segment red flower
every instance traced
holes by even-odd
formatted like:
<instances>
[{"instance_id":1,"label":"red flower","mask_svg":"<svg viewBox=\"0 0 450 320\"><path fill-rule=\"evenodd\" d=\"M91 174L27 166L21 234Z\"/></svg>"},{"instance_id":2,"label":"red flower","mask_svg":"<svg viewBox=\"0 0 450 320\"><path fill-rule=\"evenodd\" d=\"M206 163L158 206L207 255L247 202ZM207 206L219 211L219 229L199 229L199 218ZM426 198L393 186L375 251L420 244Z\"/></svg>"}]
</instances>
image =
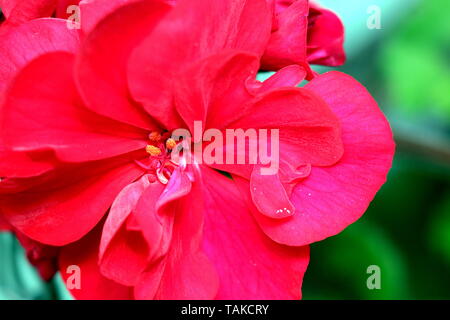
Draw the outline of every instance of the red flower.
<instances>
[{"instance_id":1,"label":"red flower","mask_svg":"<svg viewBox=\"0 0 450 320\"><path fill-rule=\"evenodd\" d=\"M113 10L104 20L99 13L82 19L81 46L78 32L62 27L66 22L49 19L30 21L9 32L4 43L21 43L14 51L0 50L0 76L10 84L4 93L0 117L1 164L0 201L3 216L16 228L32 239L53 246L63 246L59 257L62 276L67 277L67 266L77 265L82 269L81 288L71 290L77 298L193 299L200 298L237 299L288 299L301 297L300 289L309 254L307 244L335 234L360 217L385 179L395 150L389 125L368 92L349 76L334 72L317 77L304 88L293 87L305 78L305 69L298 66L285 67L264 83L255 82L260 60L270 36L271 16L263 0L241 1L180 0L174 8L159 1L138 1ZM174 162L170 155L174 146L169 134L178 127L193 131L194 121L202 121L204 129L280 129L280 170L275 175L261 175L261 164L232 165ZM234 177L233 181L212 168L228 171ZM224 155L236 149L226 143Z\"/></svg>"},{"instance_id":2,"label":"red flower","mask_svg":"<svg viewBox=\"0 0 450 320\"><path fill-rule=\"evenodd\" d=\"M277 70L288 65L294 64L298 64L308 69L308 63L332 66L337 66L342 65L345 61L345 53L343 48L344 34L344 28L339 18L331 11L322 8L307 0L267 0L274 8L274 14L271 39L262 60L262 68L268 70Z\"/></svg>"}]
</instances>

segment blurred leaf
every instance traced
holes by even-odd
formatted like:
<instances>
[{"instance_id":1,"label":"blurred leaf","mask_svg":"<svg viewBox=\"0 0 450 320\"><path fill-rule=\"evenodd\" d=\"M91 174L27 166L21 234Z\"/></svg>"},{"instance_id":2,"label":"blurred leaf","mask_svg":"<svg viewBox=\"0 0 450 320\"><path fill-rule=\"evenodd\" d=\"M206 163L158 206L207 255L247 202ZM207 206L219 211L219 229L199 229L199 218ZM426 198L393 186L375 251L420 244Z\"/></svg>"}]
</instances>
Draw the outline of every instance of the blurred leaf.
<instances>
[{"instance_id":1,"label":"blurred leaf","mask_svg":"<svg viewBox=\"0 0 450 320\"><path fill-rule=\"evenodd\" d=\"M42 280L34 269L27 260L23 249L12 234L8 233L0 233L0 299L49 299L52 295L47 283Z\"/></svg>"},{"instance_id":2,"label":"blurred leaf","mask_svg":"<svg viewBox=\"0 0 450 320\"><path fill-rule=\"evenodd\" d=\"M429 237L430 245L432 249L437 254L445 260L450 268L450 193L448 193L444 201L437 209L434 214L430 224L429 233Z\"/></svg>"},{"instance_id":3,"label":"blurred leaf","mask_svg":"<svg viewBox=\"0 0 450 320\"><path fill-rule=\"evenodd\" d=\"M394 30L389 38L384 42L379 62L381 68L385 74L386 82L385 86L396 107L412 115L423 115L438 117L444 116L447 122L450 118L450 66L448 62L448 51L450 47L450 25L445 8L448 4L446 0L429 0L423 2L400 27Z\"/></svg>"},{"instance_id":4,"label":"blurred leaf","mask_svg":"<svg viewBox=\"0 0 450 320\"><path fill-rule=\"evenodd\" d=\"M343 233L311 246L311 263L305 279L303 290L305 299L317 298L350 299L409 299L407 271L402 255L393 242L376 225L365 222L358 222L346 229ZM369 290L367 286L367 280L369 276L366 269L373 264L381 268L381 290ZM314 283L327 281L327 286L323 287L321 293L314 287ZM345 291L335 292L335 288L345 288Z\"/></svg>"}]
</instances>

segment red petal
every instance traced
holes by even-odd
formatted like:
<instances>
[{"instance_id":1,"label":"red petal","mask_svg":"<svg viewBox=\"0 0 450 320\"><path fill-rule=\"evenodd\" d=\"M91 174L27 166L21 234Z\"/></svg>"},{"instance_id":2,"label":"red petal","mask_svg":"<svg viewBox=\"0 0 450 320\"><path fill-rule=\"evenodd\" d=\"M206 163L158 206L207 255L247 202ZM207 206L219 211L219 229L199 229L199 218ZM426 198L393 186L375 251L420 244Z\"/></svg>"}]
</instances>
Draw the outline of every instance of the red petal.
<instances>
[{"instance_id":1,"label":"red petal","mask_svg":"<svg viewBox=\"0 0 450 320\"><path fill-rule=\"evenodd\" d=\"M147 176L143 176L141 179L127 186L118 194L113 203L103 228L101 239L99 254L99 261L101 272L104 276L114 280L119 283L131 286L135 284L141 274L147 266L148 258L148 246L141 232L126 229L126 222L144 192L150 184Z\"/></svg>"},{"instance_id":2,"label":"red petal","mask_svg":"<svg viewBox=\"0 0 450 320\"><path fill-rule=\"evenodd\" d=\"M162 3L174 6L177 0L113 0L115 1L107 0L90 0L88 1L82 1L80 4L80 8L81 14L83 18L81 21L81 28L84 34L89 34L97 25L101 21L107 16L125 6L136 3L138 6L142 6L143 2L147 2L151 6L155 7L155 5L158 6ZM63 0L66 2L79 2L79 0ZM140 14L138 7L134 7L136 8L135 14Z\"/></svg>"},{"instance_id":3,"label":"red petal","mask_svg":"<svg viewBox=\"0 0 450 320\"><path fill-rule=\"evenodd\" d=\"M153 184L144 192L135 209L135 219L139 222L142 232L148 243L150 248L148 255L149 261L153 262L163 256L168 252L172 237L174 217L178 212L172 212L166 207L171 205L172 202L187 195L191 190L191 182L185 173L179 169L175 169L166 187L158 182Z\"/></svg>"},{"instance_id":4,"label":"red petal","mask_svg":"<svg viewBox=\"0 0 450 320\"><path fill-rule=\"evenodd\" d=\"M342 125L342 138L344 146L344 154L340 161L333 166L327 167L313 167L310 176L294 189L291 199L297 209L297 213L286 221L269 219L260 215L256 215L258 221L266 233L277 242L293 245L303 245L318 241L341 232L346 227L358 219L364 212L383 183L390 168L395 148L390 127L384 116L371 96L363 86L349 76L338 72L329 72L311 81L306 87L322 97L339 118Z\"/></svg>"},{"instance_id":5,"label":"red petal","mask_svg":"<svg viewBox=\"0 0 450 320\"><path fill-rule=\"evenodd\" d=\"M194 64L184 72L177 78L175 87L176 95L175 99L177 110L192 133L193 131L193 121L202 121L204 129L211 128L224 128L229 123L238 118L242 110L244 104L253 97L249 92L246 86L248 80L255 79L259 66L259 57L243 52L233 50L211 56Z\"/></svg>"},{"instance_id":6,"label":"red petal","mask_svg":"<svg viewBox=\"0 0 450 320\"><path fill-rule=\"evenodd\" d=\"M307 74L307 70L299 65L291 65L281 69L270 77L265 81L261 83L255 83L252 87L255 93L261 93L269 91L275 89L283 87L294 87L300 84L305 78Z\"/></svg>"},{"instance_id":7,"label":"red petal","mask_svg":"<svg viewBox=\"0 0 450 320\"><path fill-rule=\"evenodd\" d=\"M323 100L311 91L300 88L280 88L266 93L256 98L253 102L253 106L237 121L231 124L228 128L257 129L279 129L280 149L280 158L299 165L308 163L323 166L330 165L336 162L342 156L342 143L340 139L340 128L338 120Z\"/></svg>"},{"instance_id":8,"label":"red petal","mask_svg":"<svg viewBox=\"0 0 450 320\"><path fill-rule=\"evenodd\" d=\"M307 27L308 25L308 1L297 1L276 15L276 29L271 33L270 41L262 58L262 69L269 70L277 70L292 64L298 64L310 70L306 60Z\"/></svg>"},{"instance_id":9,"label":"red petal","mask_svg":"<svg viewBox=\"0 0 450 320\"><path fill-rule=\"evenodd\" d=\"M338 16L331 11L321 8L318 6L311 3L309 21L310 19L310 25L308 29L308 49L307 47L308 63L331 66L339 66L345 63L346 57L343 45L344 45L344 26Z\"/></svg>"},{"instance_id":10,"label":"red petal","mask_svg":"<svg viewBox=\"0 0 450 320\"><path fill-rule=\"evenodd\" d=\"M105 11L113 12L101 21L87 37L84 42L75 68L77 83L86 106L96 112L116 120L148 129L155 127L148 115L142 108L132 101L129 95L126 77L126 65L132 49L153 29L155 24L169 11L170 7L158 1L120 1L111 3L111 0L103 1L96 0L82 5L83 23L91 24L92 15L104 17ZM130 4L117 8L119 5Z\"/></svg>"},{"instance_id":11,"label":"red petal","mask_svg":"<svg viewBox=\"0 0 450 320\"><path fill-rule=\"evenodd\" d=\"M61 160L80 162L111 157L144 148L146 144L145 140L146 136L145 131L135 129L97 115L82 107L72 79L73 57L67 53L52 53L38 58L22 69L7 92L2 110L2 137L5 143L16 151L27 151L53 149Z\"/></svg>"},{"instance_id":12,"label":"red petal","mask_svg":"<svg viewBox=\"0 0 450 320\"><path fill-rule=\"evenodd\" d=\"M80 19L81 24L81 28L84 34L89 34L96 26L100 21L113 12L121 7L134 2L139 2L136 0L113 0L115 1L107 0L90 0L88 1L82 1L80 4L80 16L82 16L82 19Z\"/></svg>"},{"instance_id":13,"label":"red petal","mask_svg":"<svg viewBox=\"0 0 450 320\"><path fill-rule=\"evenodd\" d=\"M147 111L169 129L180 128L180 122L176 117L176 113L171 104L171 83L184 68L189 64L211 55L221 52L225 49L241 49L260 56L266 45L270 32L270 13L264 0L240 1L214 1L194 0L181 0L134 52L131 58L128 72L130 89L134 98L143 104Z\"/></svg>"},{"instance_id":14,"label":"red petal","mask_svg":"<svg viewBox=\"0 0 450 320\"><path fill-rule=\"evenodd\" d=\"M141 169L134 164L109 168L109 164L103 162L68 167L63 170L33 179L34 186L23 192L2 196L0 200L3 214L13 226L34 240L51 245L60 246L78 240L96 225L106 212L119 192L141 174Z\"/></svg>"},{"instance_id":15,"label":"red petal","mask_svg":"<svg viewBox=\"0 0 450 320\"><path fill-rule=\"evenodd\" d=\"M281 182L278 174L266 175L261 174L261 166L255 166L253 169L250 181L250 188L252 199L257 209L263 214L270 218L281 219L291 216L295 213L295 208L289 200L289 196L285 190Z\"/></svg>"},{"instance_id":16,"label":"red petal","mask_svg":"<svg viewBox=\"0 0 450 320\"><path fill-rule=\"evenodd\" d=\"M164 201L164 193L160 199L160 204L164 203L163 212L174 215L171 246L166 256L160 261L156 261L142 276L141 280L134 290L137 299L160 299L164 300L171 299L181 300L188 299L212 299L216 295L218 284L217 275L209 260L200 250L200 244L203 227L203 214L202 187L200 178L196 172L190 193L176 200L171 194L172 189L179 197L186 193L187 183L183 182L185 173L180 171L177 175L179 182L175 183L180 187L167 189L167 197Z\"/></svg>"},{"instance_id":17,"label":"red petal","mask_svg":"<svg viewBox=\"0 0 450 320\"><path fill-rule=\"evenodd\" d=\"M132 288L121 285L102 276L100 273L98 265L98 250L101 231L101 226L99 226L81 240L70 245L62 248L59 261L61 275L67 286L73 284L73 278L76 274L69 267L74 266L79 268L80 272L80 288L72 288L68 286L69 291L76 299L85 300L118 300L133 299Z\"/></svg>"},{"instance_id":18,"label":"red petal","mask_svg":"<svg viewBox=\"0 0 450 320\"><path fill-rule=\"evenodd\" d=\"M8 222L2 217L1 212L0 213L0 231L11 231L12 229L12 228Z\"/></svg>"},{"instance_id":19,"label":"red petal","mask_svg":"<svg viewBox=\"0 0 450 320\"><path fill-rule=\"evenodd\" d=\"M309 247L290 247L279 245L268 238L258 227L233 181L211 170L204 170L203 174L205 185L204 193L207 209L205 217L204 236L202 246L208 257L213 263L219 274L220 280L220 285L217 299L300 299L302 280L309 261Z\"/></svg>"},{"instance_id":20,"label":"red petal","mask_svg":"<svg viewBox=\"0 0 450 320\"><path fill-rule=\"evenodd\" d=\"M68 8L74 5L79 5L79 4L81 0L58 0L57 6L56 9L56 17L64 19L67 19L74 14L74 10L68 10Z\"/></svg>"},{"instance_id":21,"label":"red petal","mask_svg":"<svg viewBox=\"0 0 450 320\"><path fill-rule=\"evenodd\" d=\"M2 39L2 45L0 48L0 92L3 91L15 75L17 71L21 69L29 62L35 58L46 53L57 51L70 52L76 52L79 45L78 33L74 30L69 30L65 21L57 19L40 19L25 23L15 28L9 29L6 33L1 35ZM27 1L20 1L25 3Z\"/></svg>"},{"instance_id":22,"label":"red petal","mask_svg":"<svg viewBox=\"0 0 450 320\"><path fill-rule=\"evenodd\" d=\"M28 153L24 152L15 152L8 150L0 150L0 177L6 177L11 178L36 176L49 171L55 168L57 164L57 162L54 156L51 152L32 152Z\"/></svg>"},{"instance_id":23,"label":"red petal","mask_svg":"<svg viewBox=\"0 0 450 320\"><path fill-rule=\"evenodd\" d=\"M245 112L240 114L242 118L228 125L227 129L255 130L254 138L246 139L245 148L241 147L239 143L229 143L225 140L223 153L227 158L234 154L234 164L210 164L214 168L250 179L253 166L249 159L249 154L256 151L250 149L251 145L258 146L261 133L260 129L267 129L267 148L270 154L271 147L275 147L272 135L277 134L269 130L278 130L279 140L279 159L272 155L272 169L277 169L276 164L279 163L283 183L295 178L286 176L291 172L296 176L295 171L298 167L307 165L326 166L336 163L342 155L343 149L340 131L340 125L336 117L322 99L309 90L298 88L280 88L263 94L254 99L248 108L240 108ZM239 164L237 155L246 157L245 164ZM290 167L294 170L283 170Z\"/></svg>"},{"instance_id":24,"label":"red petal","mask_svg":"<svg viewBox=\"0 0 450 320\"><path fill-rule=\"evenodd\" d=\"M56 7L57 0L29 0L25 1L21 0L2 0L0 3L3 12L9 23L16 25L27 21L43 17L50 17L54 11Z\"/></svg>"}]
</instances>

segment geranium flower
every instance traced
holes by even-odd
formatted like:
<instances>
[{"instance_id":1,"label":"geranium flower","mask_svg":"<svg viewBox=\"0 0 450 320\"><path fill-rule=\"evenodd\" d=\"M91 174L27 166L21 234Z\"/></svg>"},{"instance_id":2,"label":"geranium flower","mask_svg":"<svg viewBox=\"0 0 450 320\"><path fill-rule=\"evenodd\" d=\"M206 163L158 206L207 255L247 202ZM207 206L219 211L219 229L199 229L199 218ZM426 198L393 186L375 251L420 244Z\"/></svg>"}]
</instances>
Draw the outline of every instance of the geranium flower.
<instances>
[{"instance_id":1,"label":"geranium flower","mask_svg":"<svg viewBox=\"0 0 450 320\"><path fill-rule=\"evenodd\" d=\"M386 177L394 150L390 128L370 94L350 76L334 72L317 77L304 88L295 87L306 75L306 69L295 65L284 68L262 84L254 80L270 37L271 15L263 0L225 2L221 1L182 0L174 7L155 1L140 1L118 8L98 23L82 19L81 46L78 32L62 28L63 20L45 19L22 24L7 37L10 42L28 39L30 32L41 40L37 46L30 40L16 51L0 52L5 58L0 66L2 77L10 84L4 93L0 117L1 165L0 199L2 214L10 224L31 239L51 246L62 246L59 257L62 276L69 280L68 267L76 264L82 269L81 288L71 288L76 298L196 299L201 298L236 299L298 299L309 254L307 244L335 234L360 217ZM261 175L261 163L236 165L175 162L170 156L177 144L171 137L172 130L183 128L193 131L194 121L202 121L205 129L280 129L280 170L274 175ZM212 168L228 171L230 179ZM235 148L225 144L224 155Z\"/></svg>"},{"instance_id":2,"label":"geranium flower","mask_svg":"<svg viewBox=\"0 0 450 320\"><path fill-rule=\"evenodd\" d=\"M344 37L344 27L338 16L331 11L320 7L312 1L304 0L267 0L273 7L274 14L271 38L266 51L262 59L262 68L266 70L277 70L283 67L293 64L298 64L306 68L312 76L312 72L309 69L308 64L315 64L331 66L338 66L343 64L346 58L343 47Z\"/></svg>"}]
</instances>

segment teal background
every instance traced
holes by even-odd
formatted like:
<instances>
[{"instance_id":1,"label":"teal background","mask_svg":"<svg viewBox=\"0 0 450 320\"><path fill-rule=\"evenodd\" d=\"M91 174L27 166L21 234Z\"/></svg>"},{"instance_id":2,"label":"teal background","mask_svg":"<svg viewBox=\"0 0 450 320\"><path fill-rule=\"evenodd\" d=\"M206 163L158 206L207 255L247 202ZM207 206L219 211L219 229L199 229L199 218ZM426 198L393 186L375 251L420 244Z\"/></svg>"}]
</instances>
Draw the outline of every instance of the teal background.
<instances>
[{"instance_id":1,"label":"teal background","mask_svg":"<svg viewBox=\"0 0 450 320\"><path fill-rule=\"evenodd\" d=\"M340 15L346 27L346 49L349 59L345 66L337 69L353 76L365 85L374 96L389 119L396 137L397 151L393 166L386 183L378 194L363 218L338 235L311 246L311 262L304 280L303 293L304 299L450 299L450 291L450 60L450 23L448 17L448 0L321 0L323 5L332 9ZM0 299L66 299L70 298L58 276L49 283L42 282L28 263L20 246L10 234L0 234ZM378 265L381 271L381 290L368 290L366 282L368 277L367 268L371 265ZM366 9L372 5L378 5L381 10L381 29L368 30L366 23L369 16ZM271 73L261 73L259 79L267 78ZM317 71L324 72L328 68L318 67Z\"/></svg>"}]
</instances>

